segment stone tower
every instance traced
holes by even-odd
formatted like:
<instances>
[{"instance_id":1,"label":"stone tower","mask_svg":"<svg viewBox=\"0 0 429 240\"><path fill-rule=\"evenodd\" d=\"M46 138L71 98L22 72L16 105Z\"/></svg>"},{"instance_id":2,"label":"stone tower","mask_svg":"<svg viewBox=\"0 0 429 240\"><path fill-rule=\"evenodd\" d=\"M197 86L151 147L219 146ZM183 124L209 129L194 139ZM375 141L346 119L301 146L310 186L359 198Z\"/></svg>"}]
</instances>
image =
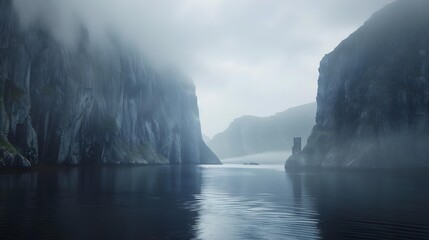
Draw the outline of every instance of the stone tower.
<instances>
[{"instance_id":1,"label":"stone tower","mask_svg":"<svg viewBox=\"0 0 429 240\"><path fill-rule=\"evenodd\" d=\"M298 154L302 151L301 141L301 137L297 137L293 139L294 143L292 150L292 153L293 155Z\"/></svg>"}]
</instances>

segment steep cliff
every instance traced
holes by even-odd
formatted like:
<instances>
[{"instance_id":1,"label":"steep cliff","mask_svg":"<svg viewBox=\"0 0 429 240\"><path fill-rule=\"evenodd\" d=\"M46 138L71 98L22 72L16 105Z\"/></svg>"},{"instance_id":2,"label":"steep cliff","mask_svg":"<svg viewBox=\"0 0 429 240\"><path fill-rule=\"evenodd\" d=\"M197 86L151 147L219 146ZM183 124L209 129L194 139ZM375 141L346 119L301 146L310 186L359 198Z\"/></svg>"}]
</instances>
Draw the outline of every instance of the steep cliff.
<instances>
[{"instance_id":1,"label":"steep cliff","mask_svg":"<svg viewBox=\"0 0 429 240\"><path fill-rule=\"evenodd\" d=\"M136 52L123 46L112 37L111 47L97 47L89 43L88 35L83 26L76 48L69 49L53 39L43 27L37 25L24 30L20 28L18 17L9 0L1 0L0 6L0 166L27 166L38 163L53 164L99 164L104 163L181 164L219 163L218 159L208 148L202 139L196 95L193 83L184 77L172 71L156 71Z\"/></svg>"},{"instance_id":2,"label":"steep cliff","mask_svg":"<svg viewBox=\"0 0 429 240\"><path fill-rule=\"evenodd\" d=\"M429 1L416 0L412 1L396 1L377 13L358 30L345 40L331 53L325 56L320 65L318 87L316 124L302 153L290 157L286 164L288 169L307 167L372 168L408 168L429 167L429 48Z\"/></svg>"},{"instance_id":3,"label":"steep cliff","mask_svg":"<svg viewBox=\"0 0 429 240\"><path fill-rule=\"evenodd\" d=\"M209 143L209 147L221 158L227 158L272 151L289 151L292 147L292 141L293 137L301 137L306 138L310 135L312 127L315 123L316 103L311 103L295 107L269 117L244 116L233 121L229 127L223 132L216 135Z\"/></svg>"}]
</instances>

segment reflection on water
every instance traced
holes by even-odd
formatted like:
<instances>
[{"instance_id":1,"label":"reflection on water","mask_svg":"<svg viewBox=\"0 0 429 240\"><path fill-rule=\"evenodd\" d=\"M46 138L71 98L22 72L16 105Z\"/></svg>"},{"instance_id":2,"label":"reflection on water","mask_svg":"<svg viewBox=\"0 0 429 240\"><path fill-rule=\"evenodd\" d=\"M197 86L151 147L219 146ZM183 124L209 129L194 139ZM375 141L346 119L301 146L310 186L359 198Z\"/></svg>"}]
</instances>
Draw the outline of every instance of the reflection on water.
<instances>
[{"instance_id":1,"label":"reflection on water","mask_svg":"<svg viewBox=\"0 0 429 240\"><path fill-rule=\"evenodd\" d=\"M201 183L201 173L198 168L162 167L143 167L134 168L72 169L68 170L32 173L17 175L6 175L0 176L0 233L1 239L160 239L179 238L186 239L196 237L192 227L196 224L197 213L183 208L181 203L193 201L194 196L199 195Z\"/></svg>"},{"instance_id":2,"label":"reflection on water","mask_svg":"<svg viewBox=\"0 0 429 240\"><path fill-rule=\"evenodd\" d=\"M390 173L360 173L348 172L344 173L327 172L315 174L294 174L288 175L293 182L301 182L295 186L306 190L312 196L316 210L319 214L319 227L322 239L429 239L429 210L427 206L429 202L428 177L420 174Z\"/></svg>"},{"instance_id":3,"label":"reflection on water","mask_svg":"<svg viewBox=\"0 0 429 240\"><path fill-rule=\"evenodd\" d=\"M319 234L317 228L317 215L308 199L296 201L291 181L285 178L285 174L282 166L276 168L260 166L248 166L207 167L203 169L203 186L200 198L201 199L200 216L198 223L199 236L203 239L316 239Z\"/></svg>"},{"instance_id":4,"label":"reflection on water","mask_svg":"<svg viewBox=\"0 0 429 240\"><path fill-rule=\"evenodd\" d=\"M0 175L0 239L414 239L429 239L429 228L427 204L429 200L429 192L425 186L428 178L402 175L344 173L290 174L284 172L282 166L255 166L228 165L220 166L193 167L189 166L83 169L73 169Z\"/></svg>"}]
</instances>

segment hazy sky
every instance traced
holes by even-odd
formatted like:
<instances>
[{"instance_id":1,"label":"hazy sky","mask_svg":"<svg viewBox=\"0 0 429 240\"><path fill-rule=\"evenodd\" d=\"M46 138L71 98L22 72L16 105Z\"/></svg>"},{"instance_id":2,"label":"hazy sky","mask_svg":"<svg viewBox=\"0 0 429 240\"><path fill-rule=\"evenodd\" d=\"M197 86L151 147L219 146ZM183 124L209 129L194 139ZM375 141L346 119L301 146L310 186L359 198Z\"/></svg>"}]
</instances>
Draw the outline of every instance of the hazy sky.
<instances>
[{"instance_id":1,"label":"hazy sky","mask_svg":"<svg viewBox=\"0 0 429 240\"><path fill-rule=\"evenodd\" d=\"M127 41L138 46L158 65L173 65L193 79L197 87L202 127L204 133L211 137L226 128L232 120L243 115L268 116L294 106L315 101L317 89L318 66L321 58L361 25L377 10L391 1L388 0L150 0L15 0L23 24L27 26L41 19L48 24L56 38L68 45L72 45L78 28L76 19L84 22L89 29L91 38L97 43L107 32L116 31Z\"/></svg>"}]
</instances>

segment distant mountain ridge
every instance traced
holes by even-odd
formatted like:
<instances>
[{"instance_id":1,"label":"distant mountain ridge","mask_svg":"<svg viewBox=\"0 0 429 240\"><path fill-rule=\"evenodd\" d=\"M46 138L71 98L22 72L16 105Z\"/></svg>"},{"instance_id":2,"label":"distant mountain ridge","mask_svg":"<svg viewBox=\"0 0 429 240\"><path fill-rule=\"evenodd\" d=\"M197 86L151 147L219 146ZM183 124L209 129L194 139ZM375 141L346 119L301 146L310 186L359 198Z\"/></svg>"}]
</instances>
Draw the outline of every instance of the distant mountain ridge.
<instances>
[{"instance_id":1,"label":"distant mountain ridge","mask_svg":"<svg viewBox=\"0 0 429 240\"><path fill-rule=\"evenodd\" d=\"M209 147L221 158L229 158L271 151L289 151L292 147L292 137L301 137L306 140L311 132L311 130L315 123L316 103L311 103L291 108L285 111L268 117L244 116L234 120L225 131L214 136L209 143Z\"/></svg>"}]
</instances>

